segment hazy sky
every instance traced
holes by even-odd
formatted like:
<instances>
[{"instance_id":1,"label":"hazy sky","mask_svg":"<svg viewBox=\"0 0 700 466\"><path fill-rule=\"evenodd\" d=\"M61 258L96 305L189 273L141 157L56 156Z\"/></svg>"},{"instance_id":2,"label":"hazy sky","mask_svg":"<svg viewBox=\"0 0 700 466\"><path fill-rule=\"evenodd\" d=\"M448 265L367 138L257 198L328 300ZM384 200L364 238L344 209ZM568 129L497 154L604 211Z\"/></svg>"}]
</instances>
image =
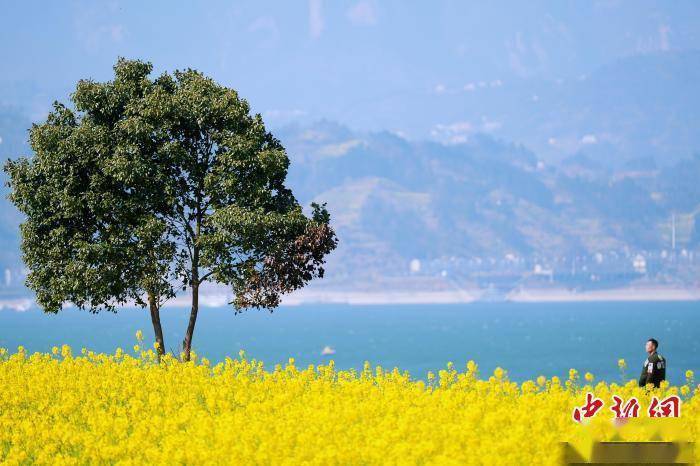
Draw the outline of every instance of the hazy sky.
<instances>
[{"instance_id":1,"label":"hazy sky","mask_svg":"<svg viewBox=\"0 0 700 466\"><path fill-rule=\"evenodd\" d=\"M174 1L85 1L63 2L2 0L0 11L0 50L3 62L0 77L0 102L21 107L33 118L40 118L54 98L64 101L77 79L89 77L101 80L111 78L111 67L118 56L150 60L158 71L187 67L195 68L238 90L272 126L300 119L331 118L361 129L389 129L420 137L440 123L433 114L420 117L424 103L451 93L495 92L531 82L573 79L621 57L654 51L700 49L700 1L651 1L434 1L417 2L396 1L210 1L206 2ZM399 100L402 104L401 112L391 111ZM416 106L405 110L407 101L416 100Z\"/></svg>"}]
</instances>

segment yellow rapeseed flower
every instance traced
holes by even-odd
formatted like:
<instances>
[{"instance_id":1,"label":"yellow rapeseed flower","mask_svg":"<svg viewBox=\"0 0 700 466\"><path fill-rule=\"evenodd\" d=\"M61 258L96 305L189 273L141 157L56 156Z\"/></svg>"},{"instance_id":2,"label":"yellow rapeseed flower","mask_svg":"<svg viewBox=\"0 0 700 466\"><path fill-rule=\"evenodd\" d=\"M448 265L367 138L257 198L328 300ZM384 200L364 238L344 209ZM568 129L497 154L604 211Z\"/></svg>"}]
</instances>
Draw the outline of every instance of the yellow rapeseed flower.
<instances>
[{"instance_id":1,"label":"yellow rapeseed flower","mask_svg":"<svg viewBox=\"0 0 700 466\"><path fill-rule=\"evenodd\" d=\"M576 441L595 432L598 440L646 441L678 439L653 428L659 419L649 419L645 412L653 397L683 394L681 416L674 425L687 441L700 441L700 397L688 385L672 386L665 382L660 389L648 390L636 386L636 380L621 386L601 381L594 386L580 387L570 379L566 390L557 376L516 383L508 379L506 370L498 366L488 381L474 375L477 365L471 360L463 373L449 365L437 374L429 372L426 381L412 379L407 373L366 363L361 371L336 369L334 362L297 368L292 357L287 366L267 370L260 361L232 357L213 365L205 358L185 364L169 353L159 359L151 348L144 352L135 344L135 354L117 350L113 355L91 352L72 358L70 346L51 349L51 354L0 353L0 385L12 388L0 391L0 464L372 464L561 464L557 453L561 442ZM640 404L639 419L630 420L631 430L618 430L611 422L612 395L628 400L635 396ZM587 390L606 403L596 417L590 419L590 430L573 421L571 413L585 404ZM587 372L584 377L590 383L594 377Z\"/></svg>"}]
</instances>

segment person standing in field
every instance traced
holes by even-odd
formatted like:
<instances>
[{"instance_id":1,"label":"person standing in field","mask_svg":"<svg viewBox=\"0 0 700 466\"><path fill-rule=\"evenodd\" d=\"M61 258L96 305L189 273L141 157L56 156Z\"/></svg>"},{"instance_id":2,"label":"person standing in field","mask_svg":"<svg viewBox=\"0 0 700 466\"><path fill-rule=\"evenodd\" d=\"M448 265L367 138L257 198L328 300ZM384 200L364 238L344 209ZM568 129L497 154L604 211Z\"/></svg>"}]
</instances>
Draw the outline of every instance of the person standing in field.
<instances>
[{"instance_id":1,"label":"person standing in field","mask_svg":"<svg viewBox=\"0 0 700 466\"><path fill-rule=\"evenodd\" d=\"M665 358L657 353L658 341L651 337L646 343L646 351L648 355L647 359L644 362L643 368L639 380L639 386L642 387L650 383L659 388L661 381L665 381L666 369L666 362Z\"/></svg>"}]
</instances>

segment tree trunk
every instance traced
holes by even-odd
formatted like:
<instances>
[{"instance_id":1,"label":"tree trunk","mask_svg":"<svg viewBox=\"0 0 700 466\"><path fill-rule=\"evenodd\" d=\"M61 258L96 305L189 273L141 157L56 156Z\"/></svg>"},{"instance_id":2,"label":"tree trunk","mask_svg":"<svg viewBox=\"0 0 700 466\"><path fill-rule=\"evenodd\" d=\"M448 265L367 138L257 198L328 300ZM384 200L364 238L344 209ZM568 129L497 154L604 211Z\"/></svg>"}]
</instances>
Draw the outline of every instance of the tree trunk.
<instances>
[{"instance_id":1,"label":"tree trunk","mask_svg":"<svg viewBox=\"0 0 700 466\"><path fill-rule=\"evenodd\" d=\"M159 305L154 295L148 292L148 299L150 314L155 336L155 340L158 345L157 351L159 362L161 356L165 354L165 349L163 333L161 324L160 319L160 310Z\"/></svg>"},{"instance_id":2,"label":"tree trunk","mask_svg":"<svg viewBox=\"0 0 700 466\"><path fill-rule=\"evenodd\" d=\"M188 325L183 343L183 361L190 361L190 355L192 343L193 334L196 322L198 311L198 284L192 284L192 306Z\"/></svg>"},{"instance_id":3,"label":"tree trunk","mask_svg":"<svg viewBox=\"0 0 700 466\"><path fill-rule=\"evenodd\" d=\"M189 320L183 343L183 361L190 361L190 356L192 344L192 340L198 312L200 276L199 275L199 245L198 243L200 236L202 220L202 212L201 207L203 186L199 186L199 191L196 197L196 214L195 218L196 222L192 238L191 275L190 273L192 292L191 311Z\"/></svg>"},{"instance_id":4,"label":"tree trunk","mask_svg":"<svg viewBox=\"0 0 700 466\"><path fill-rule=\"evenodd\" d=\"M183 343L183 360L189 362L192 343L193 334L196 322L198 311L199 285L198 248L195 246L193 254L193 260L191 273L192 279L192 294L191 311L188 325Z\"/></svg>"}]
</instances>

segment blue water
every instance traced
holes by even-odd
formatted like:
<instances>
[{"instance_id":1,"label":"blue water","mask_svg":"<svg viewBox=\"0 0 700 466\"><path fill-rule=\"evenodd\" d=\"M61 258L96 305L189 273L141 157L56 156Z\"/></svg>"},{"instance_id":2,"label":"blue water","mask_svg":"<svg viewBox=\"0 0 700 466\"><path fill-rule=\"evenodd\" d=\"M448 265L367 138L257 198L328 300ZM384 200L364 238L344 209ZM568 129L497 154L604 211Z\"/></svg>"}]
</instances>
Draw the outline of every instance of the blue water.
<instances>
[{"instance_id":1,"label":"blue water","mask_svg":"<svg viewBox=\"0 0 700 466\"><path fill-rule=\"evenodd\" d=\"M456 305L347 306L331 305L283 307L274 312L250 311L236 316L230 309L203 308L200 312L194 339L195 351L215 361L230 356L235 357L242 348L248 356L263 360L268 368L293 356L300 366L323 363L332 358L340 368L361 368L365 360L390 368L397 366L417 377L424 377L428 370L440 370L450 360L461 370L470 358L479 364L482 375L490 374L497 365L505 368L512 379L520 381L540 375L566 377L570 368L592 372L599 380L620 381L617 359L626 358L628 365L627 377L636 379L645 358L644 343L651 336L660 341L659 352L668 359L668 379L675 384L683 382L686 368L700 374L700 302L649 303L567 303L545 304L483 303ZM135 342L134 333L140 328L148 338L152 332L146 310L125 308L118 314L94 315L70 309L58 315L46 315L37 310L20 313L0 310L0 346L13 349L21 344L31 351L47 351L55 344L68 343L78 350L82 347L98 351L112 351L118 346L129 350ZM186 309L166 309L162 311L168 349L175 348L182 338L188 316ZM322 356L321 351L327 344L337 352L331 356Z\"/></svg>"}]
</instances>

